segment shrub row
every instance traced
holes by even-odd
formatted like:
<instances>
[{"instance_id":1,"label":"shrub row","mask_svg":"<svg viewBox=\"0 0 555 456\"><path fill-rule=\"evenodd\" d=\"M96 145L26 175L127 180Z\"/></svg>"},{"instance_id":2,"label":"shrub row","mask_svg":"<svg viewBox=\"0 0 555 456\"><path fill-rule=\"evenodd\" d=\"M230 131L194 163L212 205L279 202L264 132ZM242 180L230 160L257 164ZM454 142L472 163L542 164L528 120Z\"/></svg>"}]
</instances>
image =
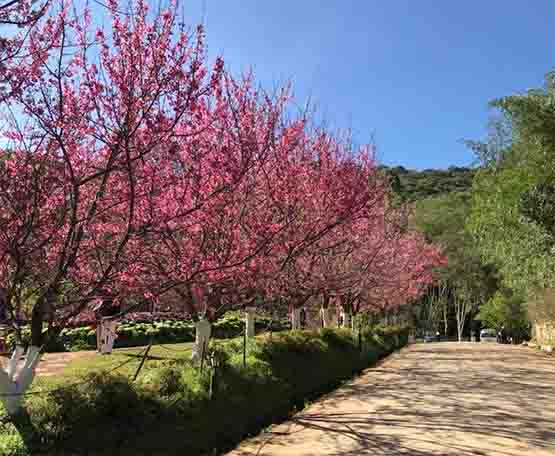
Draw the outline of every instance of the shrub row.
<instances>
[{"instance_id":1,"label":"shrub row","mask_svg":"<svg viewBox=\"0 0 555 456\"><path fill-rule=\"evenodd\" d=\"M146 371L138 383L133 384L125 377L96 373L89 374L85 381L47 396L32 396L27 403L29 413L27 418L17 423L18 431L11 422L0 425L0 451L9 456L69 454L76 455L184 455L220 454L232 448L245 437L258 433L268 425L283 420L317 396L332 389L407 342L407 332L400 328L382 329L364 331L361 341L348 330L295 331L278 333L251 341L248 348L247 364L243 366L242 344L240 340L216 342L214 347L224 364L215 372L214 393L210 398L209 387L212 370L206 369L202 372L188 361L166 362Z\"/></svg>"},{"instance_id":2,"label":"shrub row","mask_svg":"<svg viewBox=\"0 0 555 456\"><path fill-rule=\"evenodd\" d=\"M195 332L192 320L179 320L145 321L134 316L133 318L124 320L117 328L117 338L115 342L115 348L131 347L147 345L151 339L157 344L190 342L194 340ZM96 331L91 325L63 329L57 338L49 340L45 348L47 352L56 352L86 350L96 349ZM242 334L245 324L240 312L229 312L213 324L213 337L218 338L233 338ZM257 317L255 323L257 331L269 330L278 331L286 329L286 323L278 321L272 321L266 317ZM30 342L30 327L26 326L22 328L22 338L25 346ZM11 351L15 345L15 336L11 333L7 338L7 346Z\"/></svg>"}]
</instances>

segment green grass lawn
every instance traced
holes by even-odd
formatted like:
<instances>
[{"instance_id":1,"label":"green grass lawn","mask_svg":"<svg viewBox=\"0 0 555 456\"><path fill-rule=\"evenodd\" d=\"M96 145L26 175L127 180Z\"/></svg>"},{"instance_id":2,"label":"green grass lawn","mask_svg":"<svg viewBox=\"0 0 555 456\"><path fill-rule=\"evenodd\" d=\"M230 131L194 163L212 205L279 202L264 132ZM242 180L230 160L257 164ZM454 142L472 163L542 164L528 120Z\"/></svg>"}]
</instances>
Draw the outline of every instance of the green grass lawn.
<instances>
[{"instance_id":1,"label":"green grass lawn","mask_svg":"<svg viewBox=\"0 0 555 456\"><path fill-rule=\"evenodd\" d=\"M125 362L128 363L118 369L118 373L133 374L137 368L147 347L132 347L132 348L115 349L111 355L104 355L97 353L88 357L75 360L66 367L62 374L74 376L95 369L103 369L110 370L115 368ZM153 345L150 350L146 359L143 369L156 366L161 361L190 359L193 345L192 343L181 343L175 344Z\"/></svg>"},{"instance_id":2,"label":"green grass lawn","mask_svg":"<svg viewBox=\"0 0 555 456\"><path fill-rule=\"evenodd\" d=\"M44 376L39 376L33 384L31 391L38 391L70 384L74 381L78 381L85 374L96 371L110 371L130 377L134 375L139 366L147 347L134 347L132 348L123 348L114 350L112 354L103 355L96 352L87 353L81 358L73 359L58 375ZM141 371L140 376L150 369L159 367L163 362L185 360L190 359L192 351L193 343L152 345Z\"/></svg>"}]
</instances>

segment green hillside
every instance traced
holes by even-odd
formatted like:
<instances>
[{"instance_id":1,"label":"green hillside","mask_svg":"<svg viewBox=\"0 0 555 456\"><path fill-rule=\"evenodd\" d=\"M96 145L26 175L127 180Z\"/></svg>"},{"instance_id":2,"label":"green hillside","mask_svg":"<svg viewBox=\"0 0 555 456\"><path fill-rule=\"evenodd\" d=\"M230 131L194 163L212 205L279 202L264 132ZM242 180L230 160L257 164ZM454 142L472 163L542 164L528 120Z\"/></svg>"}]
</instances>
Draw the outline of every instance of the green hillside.
<instances>
[{"instance_id":1,"label":"green hillside","mask_svg":"<svg viewBox=\"0 0 555 456\"><path fill-rule=\"evenodd\" d=\"M450 167L446 170L436 169L427 169L422 171L407 169L401 166L393 167L383 166L379 168L390 177L393 189L397 194L407 201L414 201L453 192L469 191L472 186L472 180L476 170L465 167Z\"/></svg>"}]
</instances>

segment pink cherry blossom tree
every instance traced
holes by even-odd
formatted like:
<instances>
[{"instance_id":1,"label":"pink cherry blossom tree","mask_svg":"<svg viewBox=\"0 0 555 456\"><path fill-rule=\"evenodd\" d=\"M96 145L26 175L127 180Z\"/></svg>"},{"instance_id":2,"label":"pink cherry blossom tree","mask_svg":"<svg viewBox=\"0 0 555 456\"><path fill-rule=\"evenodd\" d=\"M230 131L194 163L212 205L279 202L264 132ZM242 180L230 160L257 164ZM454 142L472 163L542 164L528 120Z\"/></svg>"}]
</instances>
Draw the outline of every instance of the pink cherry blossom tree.
<instances>
[{"instance_id":1,"label":"pink cherry blossom tree","mask_svg":"<svg viewBox=\"0 0 555 456\"><path fill-rule=\"evenodd\" d=\"M345 241L338 248L321 257L319 267L323 273L322 300L322 319L325 326L332 295L340 309L342 324L349 327L352 321L352 315L361 312L369 312L385 307L392 308L411 302L425 290L432 279L432 270L444 260L437 248L426 243L420 235L406 229L406 208L388 208L387 189L382 195L381 205L375 205L361 217L351 224L346 226L350 231Z\"/></svg>"},{"instance_id":2,"label":"pink cherry blossom tree","mask_svg":"<svg viewBox=\"0 0 555 456\"><path fill-rule=\"evenodd\" d=\"M16 327L20 316L31 318L31 346L22 370L14 369L23 349L17 346L8 369L0 371L0 389L12 395L3 399L10 414L21 406L20 395L31 383L44 339L44 326L47 322L51 329L61 328L66 321L107 296L117 301L125 294L126 276L133 274L133 262L140 253L148 233L161 228L151 207L152 195L165 189L164 175L158 164L168 161L178 142L201 135L203 126L197 122L204 105L209 104L223 72L223 62L218 58L212 71L206 67L202 29L191 35L178 29L174 7L150 19L146 1L138 0L132 4L132 14L124 17L113 12L111 34L107 37L104 30L92 31L90 14L86 11L82 19L72 18L66 6L37 25L27 43L27 56L2 66L2 80L7 81L13 115L3 133L11 142L0 165L0 279L11 323Z\"/></svg>"},{"instance_id":3,"label":"pink cherry blossom tree","mask_svg":"<svg viewBox=\"0 0 555 456\"><path fill-rule=\"evenodd\" d=\"M252 73L237 79L225 72L222 58L208 66L202 27L189 34L178 25L175 2L158 15L148 11L147 0L132 0L128 14L121 15L117 0L107 0L112 30L94 29L90 11L74 18L66 4L28 1L0 3L0 21L20 21L29 33L2 41L0 70L1 98L10 102L1 133L9 142L0 159L0 299L17 334L21 319L31 320L31 342L22 368L17 366L24 349L18 344L6 369L0 371L0 394L9 414L21 408L21 396L31 384L45 338L61 330L72 317L130 299L155 302L169 294L177 296L183 311L197 322L196 355L202 357L210 334L210 319L225 307L259 305L261 296L270 302L286 298L290 304L293 326L298 327L300 309L313 297L323 296L325 310L335 298L346 316L382 305L399 306L417 296L431 279L430 267L442 259L438 251L402 227L404 212L388 207L388 187L377 170L371 145L355 149L347 138L312 126L308 114L292 115L291 94L287 88L270 94L256 87Z\"/></svg>"}]
</instances>

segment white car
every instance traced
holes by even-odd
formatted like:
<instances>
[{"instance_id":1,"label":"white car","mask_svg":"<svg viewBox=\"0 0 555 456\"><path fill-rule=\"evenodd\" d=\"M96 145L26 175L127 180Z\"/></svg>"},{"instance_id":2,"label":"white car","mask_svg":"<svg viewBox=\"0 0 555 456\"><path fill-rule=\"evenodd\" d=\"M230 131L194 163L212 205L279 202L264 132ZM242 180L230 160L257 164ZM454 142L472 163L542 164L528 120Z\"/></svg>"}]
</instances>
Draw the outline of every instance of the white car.
<instances>
[{"instance_id":1,"label":"white car","mask_svg":"<svg viewBox=\"0 0 555 456\"><path fill-rule=\"evenodd\" d=\"M480 332L480 342L497 342L497 331L494 329L489 328L487 329L482 329Z\"/></svg>"}]
</instances>

